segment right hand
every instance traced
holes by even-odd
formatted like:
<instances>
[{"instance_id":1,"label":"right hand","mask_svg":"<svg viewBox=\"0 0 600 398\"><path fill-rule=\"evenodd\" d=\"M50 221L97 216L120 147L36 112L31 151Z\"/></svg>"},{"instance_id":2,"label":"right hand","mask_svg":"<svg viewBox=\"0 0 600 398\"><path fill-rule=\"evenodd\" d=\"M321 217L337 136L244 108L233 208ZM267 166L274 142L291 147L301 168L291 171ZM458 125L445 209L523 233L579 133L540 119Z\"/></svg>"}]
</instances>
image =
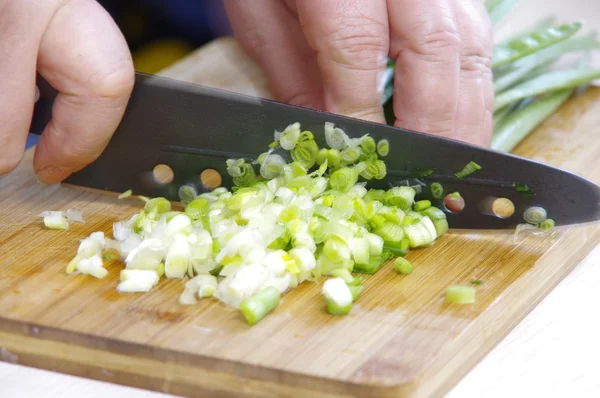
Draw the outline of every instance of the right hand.
<instances>
[{"instance_id":1,"label":"right hand","mask_svg":"<svg viewBox=\"0 0 600 398\"><path fill-rule=\"evenodd\" d=\"M10 171L20 163L24 152L36 94L36 72L40 73L59 93L54 103L52 117L45 129L37 146L34 159L34 168L39 181L50 184L59 182L95 160L103 150L120 122L133 87L134 71L130 53L125 40L107 12L95 0L1 0L0 6L0 90L2 94L0 108L0 174Z\"/></svg>"}]
</instances>

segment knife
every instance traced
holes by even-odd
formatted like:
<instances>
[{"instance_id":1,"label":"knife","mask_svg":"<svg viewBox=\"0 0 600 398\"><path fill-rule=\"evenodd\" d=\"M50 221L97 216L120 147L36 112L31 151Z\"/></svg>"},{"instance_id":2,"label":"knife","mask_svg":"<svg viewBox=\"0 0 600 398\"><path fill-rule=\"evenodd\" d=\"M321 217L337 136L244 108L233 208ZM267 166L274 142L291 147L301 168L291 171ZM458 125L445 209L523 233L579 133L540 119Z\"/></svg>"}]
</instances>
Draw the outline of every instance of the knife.
<instances>
[{"instance_id":1,"label":"knife","mask_svg":"<svg viewBox=\"0 0 600 398\"><path fill-rule=\"evenodd\" d=\"M427 185L435 181L441 183L446 193L458 191L465 200L465 208L461 213L448 213L449 226L462 229L499 229L512 228L522 221L523 211L532 206L542 206L558 226L592 222L600 219L600 187L582 177L538 162L449 139L244 95L156 76L136 73L136 82L123 119L104 152L96 161L70 176L64 183L102 190L121 192L131 189L136 195L161 196L177 201L179 188L184 185L193 186L198 193L211 191L200 176L204 170L214 170L220 174L223 186L231 187L232 181L226 171L226 160L232 158L255 159L273 140L274 130L282 131L289 124L300 122L303 129L312 131L320 146L324 146L324 122L332 122L352 137L359 137L367 133L377 141L386 138L389 142L390 152L386 159L387 175L384 180L369 183L370 187L385 188L399 184L422 184L424 188L419 196L441 206L440 200L434 199ZM46 81L38 77L39 99L35 106L30 132L40 134L51 117L52 104L57 93ZM516 209L511 217L500 218L490 210L490 204L497 198L508 198ZM454 174L470 161L478 163L483 169L470 176L459 180ZM153 171L157 165L166 165L172 172L172 182L162 183L156 179ZM420 179L415 170L435 170L432 174ZM526 186L533 195L524 195L515 188Z\"/></svg>"}]
</instances>

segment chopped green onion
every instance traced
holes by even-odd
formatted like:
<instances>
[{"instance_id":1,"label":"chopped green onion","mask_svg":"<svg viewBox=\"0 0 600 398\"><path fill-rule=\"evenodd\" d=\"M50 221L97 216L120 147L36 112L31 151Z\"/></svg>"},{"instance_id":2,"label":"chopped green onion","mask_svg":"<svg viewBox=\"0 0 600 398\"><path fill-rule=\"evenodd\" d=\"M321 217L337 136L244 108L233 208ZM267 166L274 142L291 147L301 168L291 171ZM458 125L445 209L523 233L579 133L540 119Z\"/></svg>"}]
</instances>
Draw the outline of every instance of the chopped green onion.
<instances>
[{"instance_id":1,"label":"chopped green onion","mask_svg":"<svg viewBox=\"0 0 600 398\"><path fill-rule=\"evenodd\" d=\"M427 177L435 172L436 169L431 168L429 169L416 169L412 171L413 176L417 178L423 178Z\"/></svg>"},{"instance_id":2,"label":"chopped green onion","mask_svg":"<svg viewBox=\"0 0 600 398\"><path fill-rule=\"evenodd\" d=\"M359 160L360 157L362 153L362 151L361 147L357 146L358 147L348 147L341 151L340 155L341 161L345 163L346 164L352 164Z\"/></svg>"},{"instance_id":3,"label":"chopped green onion","mask_svg":"<svg viewBox=\"0 0 600 398\"><path fill-rule=\"evenodd\" d=\"M249 325L254 325L262 319L270 312L279 306L280 302L280 292L274 287L268 287L240 303L240 309L246 320Z\"/></svg>"},{"instance_id":4,"label":"chopped green onion","mask_svg":"<svg viewBox=\"0 0 600 398\"><path fill-rule=\"evenodd\" d=\"M132 190L130 189L118 195L117 199L123 199L128 197L132 195Z\"/></svg>"},{"instance_id":5,"label":"chopped green onion","mask_svg":"<svg viewBox=\"0 0 600 398\"><path fill-rule=\"evenodd\" d=\"M550 230L554 228L555 227L555 223L553 219L547 219L540 223L539 228L542 230Z\"/></svg>"},{"instance_id":6,"label":"chopped green onion","mask_svg":"<svg viewBox=\"0 0 600 398\"><path fill-rule=\"evenodd\" d=\"M478 286L483 284L483 281L481 280L472 280L471 283L473 285Z\"/></svg>"},{"instance_id":7,"label":"chopped green onion","mask_svg":"<svg viewBox=\"0 0 600 398\"><path fill-rule=\"evenodd\" d=\"M447 288L446 293L446 301L450 303L457 304L470 304L475 302L475 296L476 292L475 288L468 286L456 285L452 285Z\"/></svg>"},{"instance_id":8,"label":"chopped green onion","mask_svg":"<svg viewBox=\"0 0 600 398\"><path fill-rule=\"evenodd\" d=\"M188 185L183 185L179 188L178 192L178 196L181 202L185 204L186 204L192 201L198 194L194 186Z\"/></svg>"},{"instance_id":9,"label":"chopped green onion","mask_svg":"<svg viewBox=\"0 0 600 398\"><path fill-rule=\"evenodd\" d=\"M389 153L389 144L388 140L384 139L381 139L377 144L377 154L378 152L379 156L386 157Z\"/></svg>"},{"instance_id":10,"label":"chopped green onion","mask_svg":"<svg viewBox=\"0 0 600 398\"><path fill-rule=\"evenodd\" d=\"M351 311L352 305L353 304L344 305L346 306L341 306L337 304L333 301L329 299L326 299L326 304L327 312L332 315L346 315Z\"/></svg>"},{"instance_id":11,"label":"chopped green onion","mask_svg":"<svg viewBox=\"0 0 600 398\"><path fill-rule=\"evenodd\" d=\"M349 285L349 288L352 295L353 302L355 302L358 298L364 289L364 286L360 285Z\"/></svg>"},{"instance_id":12,"label":"chopped green onion","mask_svg":"<svg viewBox=\"0 0 600 398\"><path fill-rule=\"evenodd\" d=\"M358 182L358 176L357 171L349 167L345 167L335 171L330 177L329 184L332 189L344 192L348 191L353 186Z\"/></svg>"},{"instance_id":13,"label":"chopped green onion","mask_svg":"<svg viewBox=\"0 0 600 398\"><path fill-rule=\"evenodd\" d=\"M309 139L301 140L297 145L290 153L293 160L299 163L307 169L311 169L317 161L317 157L319 156L319 149L317 143L311 138ZM319 163L322 164L323 162Z\"/></svg>"},{"instance_id":14,"label":"chopped green onion","mask_svg":"<svg viewBox=\"0 0 600 398\"><path fill-rule=\"evenodd\" d=\"M525 210L523 217L527 223L537 225L543 223L547 218L547 213L545 209L541 207L537 206L532 206Z\"/></svg>"},{"instance_id":15,"label":"chopped green onion","mask_svg":"<svg viewBox=\"0 0 600 398\"><path fill-rule=\"evenodd\" d=\"M385 198L386 203L392 206L396 206L402 210L406 210L410 209L413 204L416 192L413 188L405 186L401 186L399 187L394 187L387 191L384 200Z\"/></svg>"},{"instance_id":16,"label":"chopped green onion","mask_svg":"<svg viewBox=\"0 0 600 398\"><path fill-rule=\"evenodd\" d=\"M430 187L433 198L437 199L441 199L443 197L444 191L443 187L440 183L436 182L434 183L432 183Z\"/></svg>"},{"instance_id":17,"label":"chopped green onion","mask_svg":"<svg viewBox=\"0 0 600 398\"><path fill-rule=\"evenodd\" d=\"M398 257L394 262L394 267L397 272L401 274L408 274L412 273L414 267L413 266L409 261L402 257Z\"/></svg>"},{"instance_id":18,"label":"chopped green onion","mask_svg":"<svg viewBox=\"0 0 600 398\"><path fill-rule=\"evenodd\" d=\"M368 274L372 274L376 273L378 269L382 266L385 261L384 257L371 257L368 264L358 264L358 263L354 265L353 271L357 273Z\"/></svg>"},{"instance_id":19,"label":"chopped green onion","mask_svg":"<svg viewBox=\"0 0 600 398\"><path fill-rule=\"evenodd\" d=\"M363 151L367 154L371 154L376 153L377 147L375 140L371 137L369 136L365 136L361 138L361 146Z\"/></svg>"},{"instance_id":20,"label":"chopped green onion","mask_svg":"<svg viewBox=\"0 0 600 398\"><path fill-rule=\"evenodd\" d=\"M409 241L406 237L400 241L393 242L387 241L384 242L383 249L393 254L394 256L403 257L407 255L409 250Z\"/></svg>"},{"instance_id":21,"label":"chopped green onion","mask_svg":"<svg viewBox=\"0 0 600 398\"><path fill-rule=\"evenodd\" d=\"M518 193L519 193L521 197L528 198L535 196L535 194L527 185L527 184L519 182L513 182L513 186Z\"/></svg>"},{"instance_id":22,"label":"chopped green onion","mask_svg":"<svg viewBox=\"0 0 600 398\"><path fill-rule=\"evenodd\" d=\"M171 211L171 203L165 198L161 197L157 197L149 200L144 207L144 211L149 214L156 213L161 214L166 212Z\"/></svg>"},{"instance_id":23,"label":"chopped green onion","mask_svg":"<svg viewBox=\"0 0 600 398\"><path fill-rule=\"evenodd\" d=\"M464 178L472 174L481 169L481 166L476 163L477 162L471 161L470 161L463 169L455 173L455 176L460 179Z\"/></svg>"},{"instance_id":24,"label":"chopped green onion","mask_svg":"<svg viewBox=\"0 0 600 398\"><path fill-rule=\"evenodd\" d=\"M431 202L428 200L421 200L414 203L414 210L417 211L422 211L427 209L431 207Z\"/></svg>"},{"instance_id":25,"label":"chopped green onion","mask_svg":"<svg viewBox=\"0 0 600 398\"><path fill-rule=\"evenodd\" d=\"M333 270L332 269L331 274L332 276L342 278L347 284L352 283L354 279L349 270L345 268L337 268Z\"/></svg>"}]
</instances>

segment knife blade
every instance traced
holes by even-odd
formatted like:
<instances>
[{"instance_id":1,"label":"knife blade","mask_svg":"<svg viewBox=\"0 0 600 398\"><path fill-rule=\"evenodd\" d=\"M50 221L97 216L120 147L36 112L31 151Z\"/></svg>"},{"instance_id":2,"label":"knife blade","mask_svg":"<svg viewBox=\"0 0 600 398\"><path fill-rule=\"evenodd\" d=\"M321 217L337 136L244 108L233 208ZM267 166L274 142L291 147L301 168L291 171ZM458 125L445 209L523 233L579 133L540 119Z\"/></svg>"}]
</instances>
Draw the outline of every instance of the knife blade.
<instances>
[{"instance_id":1,"label":"knife blade","mask_svg":"<svg viewBox=\"0 0 600 398\"><path fill-rule=\"evenodd\" d=\"M575 174L531 160L440 137L295 106L156 76L136 73L136 83L123 119L102 155L94 162L69 177L65 183L103 190L121 192L131 189L135 194L166 197L171 200L178 200L178 189L183 185L191 185L199 192L211 191L200 179L201 172L211 168L222 176L222 186L231 187L232 181L226 171L226 160L232 158L255 159L273 140L274 130L281 131L291 123L300 122L303 129L312 131L318 143L324 145L324 122L332 122L352 137L359 137L367 133L376 140L388 139L391 153L385 158L388 172L385 179L368 185L383 189L409 180L425 185L420 197L431 200L440 207L440 201L433 198L427 184L440 181L446 193L459 191L466 204L463 212L447 214L450 227L462 229L499 229L512 228L522 221L522 214L530 206L544 207L557 226L591 222L600 220L600 187ZM30 132L39 134L51 118L52 106L56 92L47 82L38 77L40 98L35 107ZM507 198L515 205L513 217L500 218L491 211L490 202L497 198ZM157 165L168 165L174 174L171 182L164 184L156 180L152 172ZM468 178L459 179L453 174L470 161L476 161L483 168ZM535 195L528 198L514 188L516 183L527 186ZM416 180L415 170L434 169L434 173Z\"/></svg>"}]
</instances>

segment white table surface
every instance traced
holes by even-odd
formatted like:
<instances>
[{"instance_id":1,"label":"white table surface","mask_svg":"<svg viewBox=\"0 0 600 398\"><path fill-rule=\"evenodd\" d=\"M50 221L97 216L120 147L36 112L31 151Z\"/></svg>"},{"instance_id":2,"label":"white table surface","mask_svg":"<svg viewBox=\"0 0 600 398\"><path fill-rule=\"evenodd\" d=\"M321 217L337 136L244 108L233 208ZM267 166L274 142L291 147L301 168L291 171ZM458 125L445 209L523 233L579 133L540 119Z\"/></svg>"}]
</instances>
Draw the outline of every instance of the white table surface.
<instances>
[{"instance_id":1,"label":"white table surface","mask_svg":"<svg viewBox=\"0 0 600 398\"><path fill-rule=\"evenodd\" d=\"M566 278L502 341L467 375L448 393L446 398L566 397L583 398L600 397L600 324L598 320L596 306L600 301L600 245ZM156 398L173 396L30 368L0 361L0 398L98 398L102 397L121 398ZM600 30L600 2L596 0L523 0L509 18L510 24L503 24L496 35L498 39L531 24L541 16L552 14L559 16L560 21L581 20L594 29Z\"/></svg>"}]
</instances>

